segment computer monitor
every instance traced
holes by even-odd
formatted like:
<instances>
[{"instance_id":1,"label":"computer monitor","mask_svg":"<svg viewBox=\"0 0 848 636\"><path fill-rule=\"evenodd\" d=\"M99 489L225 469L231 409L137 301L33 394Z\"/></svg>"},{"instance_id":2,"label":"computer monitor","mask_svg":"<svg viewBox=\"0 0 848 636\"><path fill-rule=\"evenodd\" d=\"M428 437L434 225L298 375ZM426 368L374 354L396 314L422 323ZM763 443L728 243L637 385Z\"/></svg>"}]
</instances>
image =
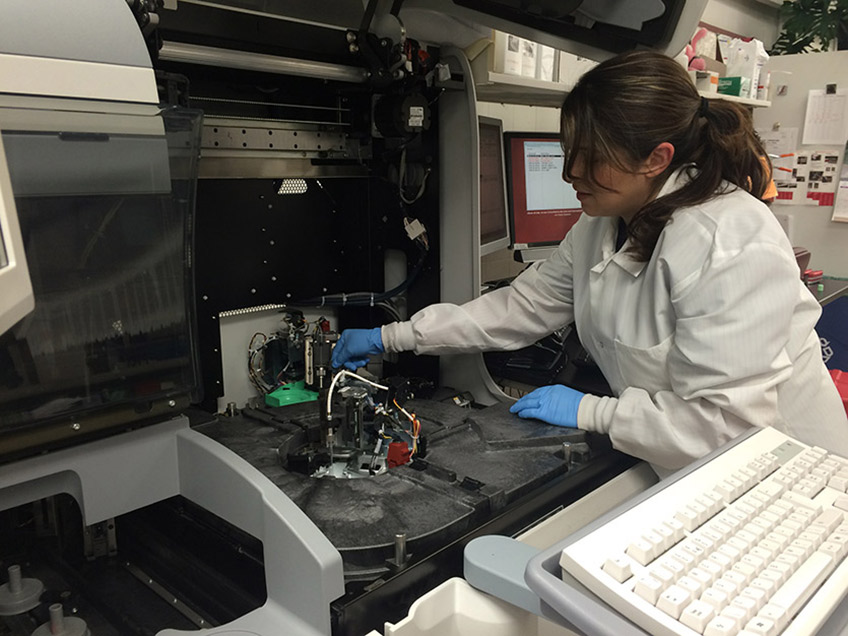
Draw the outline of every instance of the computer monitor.
<instances>
[{"instance_id":1,"label":"computer monitor","mask_svg":"<svg viewBox=\"0 0 848 636\"><path fill-rule=\"evenodd\" d=\"M484 255L508 247L510 242L507 203L502 121L495 118L480 116L478 120L479 136L479 219L480 229L480 254Z\"/></svg>"},{"instance_id":2,"label":"computer monitor","mask_svg":"<svg viewBox=\"0 0 848 636\"><path fill-rule=\"evenodd\" d=\"M506 156L509 214L514 250L550 247L558 245L581 215L581 205L572 186L562 179L564 154L558 133L520 132L509 132L504 135Z\"/></svg>"},{"instance_id":3,"label":"computer monitor","mask_svg":"<svg viewBox=\"0 0 848 636\"><path fill-rule=\"evenodd\" d=\"M24 252L24 248L8 169L5 151L0 137L0 336L34 309L34 297Z\"/></svg>"}]
</instances>

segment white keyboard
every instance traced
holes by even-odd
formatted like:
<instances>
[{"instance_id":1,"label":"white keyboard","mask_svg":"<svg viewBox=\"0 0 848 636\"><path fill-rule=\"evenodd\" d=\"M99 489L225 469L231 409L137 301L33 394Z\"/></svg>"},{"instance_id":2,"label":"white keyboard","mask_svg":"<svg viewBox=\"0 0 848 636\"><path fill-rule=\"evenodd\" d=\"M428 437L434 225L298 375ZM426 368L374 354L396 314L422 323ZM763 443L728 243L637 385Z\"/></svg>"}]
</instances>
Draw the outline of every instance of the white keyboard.
<instances>
[{"instance_id":1,"label":"white keyboard","mask_svg":"<svg viewBox=\"0 0 848 636\"><path fill-rule=\"evenodd\" d=\"M816 447L810 447L768 427L751 436L561 550L560 566L612 607L651 635L762 636L815 634L848 591L848 460Z\"/></svg>"}]
</instances>

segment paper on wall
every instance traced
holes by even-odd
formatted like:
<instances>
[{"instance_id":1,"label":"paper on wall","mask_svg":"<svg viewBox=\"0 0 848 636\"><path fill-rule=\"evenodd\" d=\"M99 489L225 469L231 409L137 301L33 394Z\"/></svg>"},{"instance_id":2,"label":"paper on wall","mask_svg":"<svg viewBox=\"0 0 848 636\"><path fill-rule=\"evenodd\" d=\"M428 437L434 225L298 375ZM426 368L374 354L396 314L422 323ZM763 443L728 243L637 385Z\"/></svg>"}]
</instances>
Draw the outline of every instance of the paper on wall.
<instances>
[{"instance_id":1,"label":"paper on wall","mask_svg":"<svg viewBox=\"0 0 848 636\"><path fill-rule=\"evenodd\" d=\"M799 129L794 127L786 127L788 128L770 129L757 129L756 131L762 142L774 165L782 165L787 162L780 161L781 155L789 155L794 152L798 145L798 135Z\"/></svg>"},{"instance_id":2,"label":"paper on wall","mask_svg":"<svg viewBox=\"0 0 848 636\"><path fill-rule=\"evenodd\" d=\"M823 88L809 91L802 144L832 145L840 145L848 141L848 90L841 89L829 94Z\"/></svg>"},{"instance_id":3,"label":"paper on wall","mask_svg":"<svg viewBox=\"0 0 848 636\"><path fill-rule=\"evenodd\" d=\"M791 168L778 162L773 163L775 168L773 176L778 193L774 203L802 205L816 204L820 206L833 206L837 185L837 168L839 161L839 154L831 151L798 151L791 156Z\"/></svg>"}]
</instances>

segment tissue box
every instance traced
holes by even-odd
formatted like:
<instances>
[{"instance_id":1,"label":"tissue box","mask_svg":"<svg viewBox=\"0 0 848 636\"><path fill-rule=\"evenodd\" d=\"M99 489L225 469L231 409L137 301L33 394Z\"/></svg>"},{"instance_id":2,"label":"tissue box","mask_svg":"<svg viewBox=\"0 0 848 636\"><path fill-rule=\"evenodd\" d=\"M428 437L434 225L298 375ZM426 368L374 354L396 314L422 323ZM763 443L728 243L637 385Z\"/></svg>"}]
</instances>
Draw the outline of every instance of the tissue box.
<instances>
[{"instance_id":1,"label":"tissue box","mask_svg":"<svg viewBox=\"0 0 848 636\"><path fill-rule=\"evenodd\" d=\"M746 77L736 76L726 77L718 78L717 92L721 94L736 96L746 96L750 95L750 85L751 79Z\"/></svg>"}]
</instances>

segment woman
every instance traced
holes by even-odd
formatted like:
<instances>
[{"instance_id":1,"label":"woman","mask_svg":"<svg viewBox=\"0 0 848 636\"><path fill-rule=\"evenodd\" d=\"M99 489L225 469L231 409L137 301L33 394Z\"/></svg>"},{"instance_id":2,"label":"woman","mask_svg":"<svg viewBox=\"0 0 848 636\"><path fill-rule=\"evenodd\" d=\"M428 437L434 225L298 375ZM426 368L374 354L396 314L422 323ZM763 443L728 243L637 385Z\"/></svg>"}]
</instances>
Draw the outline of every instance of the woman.
<instances>
[{"instance_id":1,"label":"woman","mask_svg":"<svg viewBox=\"0 0 848 636\"><path fill-rule=\"evenodd\" d=\"M543 387L521 398L510 410L549 423L608 434L617 449L649 461L663 475L715 449L752 426L772 426L802 440L848 457L848 423L839 396L823 363L815 325L821 312L818 304L802 283L789 241L761 198L769 180L763 149L744 110L732 103L701 98L684 70L669 57L649 52L630 52L604 62L585 74L562 104L561 129L566 159L563 178L574 186L584 213L549 260L524 271L509 287L492 292L461 306L438 304L418 312L410 320L376 329L345 331L334 352L333 365L359 366L381 350L436 354L521 348L574 320L584 346L602 370L616 397L587 395L560 385Z\"/></svg>"}]
</instances>

